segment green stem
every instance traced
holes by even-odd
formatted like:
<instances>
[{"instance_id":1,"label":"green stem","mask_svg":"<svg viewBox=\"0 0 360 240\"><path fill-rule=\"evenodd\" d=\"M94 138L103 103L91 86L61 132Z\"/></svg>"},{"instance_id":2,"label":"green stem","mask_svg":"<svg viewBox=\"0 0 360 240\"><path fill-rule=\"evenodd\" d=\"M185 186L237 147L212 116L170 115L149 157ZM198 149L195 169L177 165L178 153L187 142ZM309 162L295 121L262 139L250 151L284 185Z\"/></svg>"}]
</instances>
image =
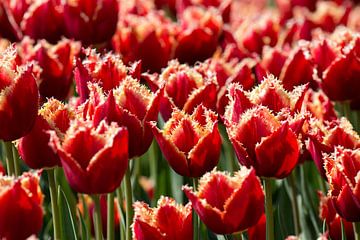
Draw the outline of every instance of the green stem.
<instances>
[{"instance_id":1,"label":"green stem","mask_svg":"<svg viewBox=\"0 0 360 240\"><path fill-rule=\"evenodd\" d=\"M7 174L10 176L15 174L14 163L13 158L12 147L12 143L10 142L4 142L5 149L6 155L6 156Z\"/></svg>"},{"instance_id":2,"label":"green stem","mask_svg":"<svg viewBox=\"0 0 360 240\"><path fill-rule=\"evenodd\" d=\"M107 239L110 240L114 240L114 203L114 193L109 193L107 196Z\"/></svg>"},{"instance_id":3,"label":"green stem","mask_svg":"<svg viewBox=\"0 0 360 240\"><path fill-rule=\"evenodd\" d=\"M291 201L293 215L293 219L295 230L295 235L298 237L301 231L299 213L299 208L297 199L297 195L295 179L295 173L293 170L293 172L289 177L289 181L290 183L292 196Z\"/></svg>"},{"instance_id":4,"label":"green stem","mask_svg":"<svg viewBox=\"0 0 360 240\"><path fill-rule=\"evenodd\" d=\"M355 240L360 240L360 222L354 222L353 225Z\"/></svg>"},{"instance_id":5,"label":"green stem","mask_svg":"<svg viewBox=\"0 0 360 240\"><path fill-rule=\"evenodd\" d=\"M199 218L197 214L193 208L193 232L194 238L192 239L197 240L201 239L199 237ZM197 188L197 184L198 180L197 178L193 178L193 187L195 192Z\"/></svg>"},{"instance_id":6,"label":"green stem","mask_svg":"<svg viewBox=\"0 0 360 240\"><path fill-rule=\"evenodd\" d=\"M12 144L12 150L13 160L14 166L15 176L19 176L21 175L21 171L20 167L19 158L17 151L17 150L14 144Z\"/></svg>"},{"instance_id":7,"label":"green stem","mask_svg":"<svg viewBox=\"0 0 360 240\"><path fill-rule=\"evenodd\" d=\"M93 213L94 219L95 239L97 240L101 240L103 239L102 228L101 212L100 199L99 195L93 195L92 197L94 202L95 208L94 215Z\"/></svg>"},{"instance_id":8,"label":"green stem","mask_svg":"<svg viewBox=\"0 0 360 240\"><path fill-rule=\"evenodd\" d=\"M273 214L272 197L271 183L271 179L265 178L267 179L264 179L265 199L265 203L266 223L266 240L274 240L274 224L273 220L274 220Z\"/></svg>"},{"instance_id":9,"label":"green stem","mask_svg":"<svg viewBox=\"0 0 360 240\"><path fill-rule=\"evenodd\" d=\"M123 193L122 195L121 187L119 187L116 191L119 212L121 217L120 222L120 239L125 239L125 228L126 228L124 220L124 216L122 207L123 201Z\"/></svg>"},{"instance_id":10,"label":"green stem","mask_svg":"<svg viewBox=\"0 0 360 240\"><path fill-rule=\"evenodd\" d=\"M58 198L57 193L57 187L55 182L55 178L54 169L49 169L47 170L48 178L49 188L51 200L52 215L54 232L54 239L61 239L61 233L60 218L58 205L57 198Z\"/></svg>"},{"instance_id":11,"label":"green stem","mask_svg":"<svg viewBox=\"0 0 360 240\"><path fill-rule=\"evenodd\" d=\"M341 220L341 232L342 238L340 239L345 240L347 239L345 229L342 218Z\"/></svg>"},{"instance_id":12,"label":"green stem","mask_svg":"<svg viewBox=\"0 0 360 240\"><path fill-rule=\"evenodd\" d=\"M129 167L125 175L125 190L126 208L126 240L131 240L132 236L131 232L131 228L130 228L133 216L132 200L132 193L131 180L131 176L130 167Z\"/></svg>"}]
</instances>

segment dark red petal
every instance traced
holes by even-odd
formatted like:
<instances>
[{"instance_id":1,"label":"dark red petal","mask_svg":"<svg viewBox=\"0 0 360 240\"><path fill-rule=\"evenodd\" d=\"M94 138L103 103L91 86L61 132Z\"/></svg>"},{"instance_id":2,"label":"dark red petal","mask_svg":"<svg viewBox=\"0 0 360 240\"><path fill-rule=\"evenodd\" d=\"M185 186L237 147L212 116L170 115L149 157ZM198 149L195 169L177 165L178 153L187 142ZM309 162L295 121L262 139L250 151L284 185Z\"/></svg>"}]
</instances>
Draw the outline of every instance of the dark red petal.
<instances>
[{"instance_id":1,"label":"dark red petal","mask_svg":"<svg viewBox=\"0 0 360 240\"><path fill-rule=\"evenodd\" d=\"M359 222L360 220L360 200L356 198L356 197L348 184L344 184L339 196L333 198L334 204L337 211L339 215L348 221L353 222Z\"/></svg>"}]
</instances>

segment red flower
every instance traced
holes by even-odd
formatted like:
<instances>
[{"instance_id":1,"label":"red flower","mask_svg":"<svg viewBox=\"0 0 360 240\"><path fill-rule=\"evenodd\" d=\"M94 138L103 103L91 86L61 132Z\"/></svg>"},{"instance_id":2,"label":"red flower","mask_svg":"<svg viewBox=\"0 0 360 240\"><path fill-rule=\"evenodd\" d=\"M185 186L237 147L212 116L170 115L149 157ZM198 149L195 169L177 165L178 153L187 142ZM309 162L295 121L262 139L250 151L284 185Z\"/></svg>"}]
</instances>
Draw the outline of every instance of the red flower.
<instances>
[{"instance_id":1,"label":"red flower","mask_svg":"<svg viewBox=\"0 0 360 240\"><path fill-rule=\"evenodd\" d=\"M141 60L144 71L148 70L152 72L160 72L162 68L166 66L171 57L173 42L173 30L174 26L169 19L158 12L154 11L144 16L139 16L131 14L126 15L123 19L120 20L118 29L112 40L112 44L115 51L121 53L126 64L139 60Z\"/></svg>"},{"instance_id":2,"label":"red flower","mask_svg":"<svg viewBox=\"0 0 360 240\"><path fill-rule=\"evenodd\" d=\"M172 240L193 239L192 216L192 208L190 203L184 206L176 203L173 199L162 196L158 201L157 208L150 208L146 203L140 202L135 202L133 205L135 214L132 227L134 240Z\"/></svg>"},{"instance_id":3,"label":"red flower","mask_svg":"<svg viewBox=\"0 0 360 240\"><path fill-rule=\"evenodd\" d=\"M320 90L316 92L311 89L308 89L305 94L303 104L303 110L311 113L313 117L323 122L326 121L332 121L337 119L337 115L335 110L334 105L324 93Z\"/></svg>"},{"instance_id":4,"label":"red flower","mask_svg":"<svg viewBox=\"0 0 360 240\"><path fill-rule=\"evenodd\" d=\"M6 171L1 161L0 164L0 177L2 175L6 175Z\"/></svg>"},{"instance_id":5,"label":"red flower","mask_svg":"<svg viewBox=\"0 0 360 240\"><path fill-rule=\"evenodd\" d=\"M17 179L6 176L0 176L0 238L3 239L12 240L25 239L31 236L39 233L42 227L43 217L43 208L42 210L43 196L39 184L39 178L38 174L25 173Z\"/></svg>"},{"instance_id":6,"label":"red flower","mask_svg":"<svg viewBox=\"0 0 360 240\"><path fill-rule=\"evenodd\" d=\"M267 215L263 214L257 223L253 226L248 229L248 234L249 240L266 240L266 216Z\"/></svg>"},{"instance_id":7,"label":"red flower","mask_svg":"<svg viewBox=\"0 0 360 240\"><path fill-rule=\"evenodd\" d=\"M143 155L148 149L153 139L153 135L150 127L147 122L152 121L156 121L158 117L159 102L162 96L162 90L160 90L154 94L149 91L146 87L142 85L135 79L128 77L121 83L119 87L110 92L106 98L98 87L94 86L89 100L85 105L85 112L87 111L96 126L104 119L109 123L111 122L115 122L120 126L126 126L129 132L129 157L131 158Z\"/></svg>"},{"instance_id":8,"label":"red flower","mask_svg":"<svg viewBox=\"0 0 360 240\"><path fill-rule=\"evenodd\" d=\"M30 132L19 140L18 150L21 157L28 166L34 169L39 169L47 167L62 166L58 155L53 152L49 145L50 136L48 132L50 130L54 130L59 137L64 134L70 125L70 121L73 117L73 113L63 104L57 100L53 99L49 99L40 110L34 126Z\"/></svg>"},{"instance_id":9,"label":"red flower","mask_svg":"<svg viewBox=\"0 0 360 240\"><path fill-rule=\"evenodd\" d=\"M221 17L214 9L205 10L198 7L190 7L185 9L185 10L180 17L180 22L181 24L177 32L176 38L177 44L176 42L174 57L178 59L182 63L193 64L198 61L202 61L212 56L217 47L219 38L222 28L223 23Z\"/></svg>"},{"instance_id":10,"label":"red flower","mask_svg":"<svg viewBox=\"0 0 360 240\"><path fill-rule=\"evenodd\" d=\"M119 4L117 0L66 0L63 4L65 31L67 37L82 41L85 45L103 43L111 39L112 36L115 32L118 20Z\"/></svg>"},{"instance_id":11,"label":"red flower","mask_svg":"<svg viewBox=\"0 0 360 240\"><path fill-rule=\"evenodd\" d=\"M198 188L198 192L193 192L193 189L187 186L183 186L183 190L189 199L200 218L211 231L218 234L229 234L245 230L250 227L256 224L264 211L264 195L260 181L256 176L254 169L249 169L242 167L240 171L236 172L233 178L226 173L216 171L216 169L211 172L204 175L200 180Z\"/></svg>"},{"instance_id":12,"label":"red flower","mask_svg":"<svg viewBox=\"0 0 360 240\"><path fill-rule=\"evenodd\" d=\"M359 176L360 168L360 149L351 150L340 147L336 147L333 153L325 157L325 164L326 174L330 186L329 195L332 200L337 213L346 220L350 222L356 222L360 221L360 180Z\"/></svg>"},{"instance_id":13,"label":"red flower","mask_svg":"<svg viewBox=\"0 0 360 240\"><path fill-rule=\"evenodd\" d=\"M283 119L283 116L272 114L268 108L262 106L258 106L246 111L242 114L237 113L242 109L233 103L242 103L240 101L230 98L230 103L225 114L225 123L230 140L234 148L239 161L242 165L254 167L258 176L264 177L283 178L289 175L298 162L300 151L300 144L296 135L292 129L291 119Z\"/></svg>"},{"instance_id":14,"label":"red flower","mask_svg":"<svg viewBox=\"0 0 360 240\"><path fill-rule=\"evenodd\" d=\"M9 47L8 50L0 56L0 121L0 139L7 141L11 141L20 138L29 132L34 125L38 109L38 101L39 95L36 80L33 74L31 65L21 66L14 65L15 50Z\"/></svg>"},{"instance_id":15,"label":"red flower","mask_svg":"<svg viewBox=\"0 0 360 240\"><path fill-rule=\"evenodd\" d=\"M179 174L183 176L195 177L199 177L216 166L219 160L221 148L221 138L217 126L217 115L200 104L191 115L185 113L185 112L177 110L174 111L171 118L166 123L163 130L157 129L155 121L151 124L153 132L162 152L172 168Z\"/></svg>"},{"instance_id":16,"label":"red flower","mask_svg":"<svg viewBox=\"0 0 360 240\"><path fill-rule=\"evenodd\" d=\"M311 132L309 134L309 139L307 143L307 147L322 177L326 179L326 176L324 166L324 153L329 154L334 151L336 146L341 146L350 149L356 149L360 147L360 139L358 134L353 130L352 126L349 121L345 118L341 118L340 121L333 121L324 126L322 123L315 122ZM319 126L314 125L319 123Z\"/></svg>"},{"instance_id":17,"label":"red flower","mask_svg":"<svg viewBox=\"0 0 360 240\"><path fill-rule=\"evenodd\" d=\"M50 145L59 156L67 179L71 187L77 192L91 194L97 194L113 192L120 184L128 165L128 134L125 128L116 127L116 124L108 125L104 122L100 123L98 127L94 128L91 121L74 120L71 124L64 137L62 142L53 130L51 133Z\"/></svg>"},{"instance_id":18,"label":"red flower","mask_svg":"<svg viewBox=\"0 0 360 240\"><path fill-rule=\"evenodd\" d=\"M60 1L48 0L39 1L31 0L32 1L24 0L15 1L5 0L0 4L0 8L4 12L3 19L0 15L0 25L1 33L13 40L21 40L22 36L25 35L29 36L33 39L45 39L51 42L56 42L62 36L62 14L61 9L58 3Z\"/></svg>"},{"instance_id":19,"label":"red flower","mask_svg":"<svg viewBox=\"0 0 360 240\"><path fill-rule=\"evenodd\" d=\"M197 106L201 104L210 109L216 110L217 92L217 88L215 75L210 72L203 74L195 68L192 68L185 64L180 64L175 60L169 62L168 66L159 77L153 75L146 78L150 86L154 90L164 87L164 96L162 99L160 106L160 111L164 120L167 121L171 116L173 109L177 108L186 112L187 113L192 113Z\"/></svg>"},{"instance_id":20,"label":"red flower","mask_svg":"<svg viewBox=\"0 0 360 240\"><path fill-rule=\"evenodd\" d=\"M73 63L77 54L79 53L80 47L79 43L64 39L60 41L55 45L51 45L44 40L40 41L33 47L34 42L27 38L20 43L19 48L20 55L24 61L36 61L42 70L40 75L41 81L39 88L40 94L43 99L53 97L60 100L63 100L67 98L71 87L73 75Z\"/></svg>"},{"instance_id":21,"label":"red flower","mask_svg":"<svg viewBox=\"0 0 360 240\"><path fill-rule=\"evenodd\" d=\"M315 43L313 51L314 58L316 62L320 67L320 74L321 82L320 84L323 90L331 100L336 101L354 100L359 98L357 89L359 89L360 87L358 79L360 75L360 60L358 56L360 55L360 38L357 34L342 30L339 30L334 33L332 37L335 40L327 39L322 42Z\"/></svg>"},{"instance_id":22,"label":"red flower","mask_svg":"<svg viewBox=\"0 0 360 240\"><path fill-rule=\"evenodd\" d=\"M328 227L329 234L332 240L333 239L341 239L342 237L341 226L341 221L342 221L345 229L346 239L353 240L354 238L354 233L352 223L347 221L343 219L337 214L330 197L324 196L320 191L318 194L320 199L319 214L321 220L325 220Z\"/></svg>"},{"instance_id":23,"label":"red flower","mask_svg":"<svg viewBox=\"0 0 360 240\"><path fill-rule=\"evenodd\" d=\"M83 102L89 97L88 82L97 83L107 92L119 86L121 82L125 80L125 79L129 74L136 78L139 78L139 73L141 67L141 63L136 63L131 67L125 66L119 55L108 53L103 56L97 54L95 50L87 49L85 50L86 58L82 61L76 58L75 79L76 83L78 92Z\"/></svg>"}]
</instances>

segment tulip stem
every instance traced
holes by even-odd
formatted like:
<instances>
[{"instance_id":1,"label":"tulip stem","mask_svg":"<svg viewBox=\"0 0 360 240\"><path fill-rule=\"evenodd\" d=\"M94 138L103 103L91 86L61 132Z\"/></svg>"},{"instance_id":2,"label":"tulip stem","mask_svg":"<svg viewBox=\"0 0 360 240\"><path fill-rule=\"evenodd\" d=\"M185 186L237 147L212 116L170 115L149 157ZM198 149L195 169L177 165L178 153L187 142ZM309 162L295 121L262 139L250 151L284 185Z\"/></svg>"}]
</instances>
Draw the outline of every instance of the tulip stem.
<instances>
[{"instance_id":1,"label":"tulip stem","mask_svg":"<svg viewBox=\"0 0 360 240\"><path fill-rule=\"evenodd\" d=\"M20 167L19 158L17 151L17 150L14 144L12 144L12 151L14 166L15 176L19 176L21 175L21 171Z\"/></svg>"},{"instance_id":2,"label":"tulip stem","mask_svg":"<svg viewBox=\"0 0 360 240\"><path fill-rule=\"evenodd\" d=\"M97 240L101 240L103 239L102 228L101 212L100 199L99 195L92 195L92 196L94 203L95 207L93 215L94 216L94 220L95 238Z\"/></svg>"},{"instance_id":3,"label":"tulip stem","mask_svg":"<svg viewBox=\"0 0 360 240\"><path fill-rule=\"evenodd\" d=\"M126 208L126 240L131 240L131 228L130 228L133 216L132 200L132 196L131 177L131 172L130 167L129 165L127 172L126 170L125 179L125 190Z\"/></svg>"},{"instance_id":4,"label":"tulip stem","mask_svg":"<svg viewBox=\"0 0 360 240\"><path fill-rule=\"evenodd\" d=\"M122 187L119 187L116 191L118 207L121 218L120 219L120 239L125 239L125 229L124 214L123 209L122 207L124 202L122 190Z\"/></svg>"},{"instance_id":5,"label":"tulip stem","mask_svg":"<svg viewBox=\"0 0 360 240\"><path fill-rule=\"evenodd\" d=\"M194 209L193 212L193 228L194 226L193 232L194 238L192 239L197 240L201 239L199 237L199 218ZM193 178L193 187L195 191L197 188L198 179L197 178Z\"/></svg>"},{"instance_id":6,"label":"tulip stem","mask_svg":"<svg viewBox=\"0 0 360 240\"><path fill-rule=\"evenodd\" d=\"M341 239L343 240L346 240L347 239L345 229L345 228L342 218L340 224L341 222L341 237L342 235Z\"/></svg>"},{"instance_id":7,"label":"tulip stem","mask_svg":"<svg viewBox=\"0 0 360 240\"><path fill-rule=\"evenodd\" d=\"M54 170L53 168L47 170L48 177L48 181L50 194L51 202L52 214L54 233L54 239L61 239L61 231L59 210L57 200L57 187L55 181L55 177Z\"/></svg>"},{"instance_id":8,"label":"tulip stem","mask_svg":"<svg viewBox=\"0 0 360 240\"><path fill-rule=\"evenodd\" d=\"M354 222L353 225L355 240L360 240L360 222Z\"/></svg>"},{"instance_id":9,"label":"tulip stem","mask_svg":"<svg viewBox=\"0 0 360 240\"><path fill-rule=\"evenodd\" d=\"M293 170L293 173L289 175L289 180L291 188L292 197L291 202L292 205L293 219L295 231L295 235L298 236L299 236L301 230L300 225L299 214L299 210L298 205L296 188L295 177L295 173Z\"/></svg>"},{"instance_id":10,"label":"tulip stem","mask_svg":"<svg viewBox=\"0 0 360 240\"><path fill-rule=\"evenodd\" d=\"M109 193L107 196L107 239L110 240L114 240L114 193Z\"/></svg>"},{"instance_id":11,"label":"tulip stem","mask_svg":"<svg viewBox=\"0 0 360 240\"><path fill-rule=\"evenodd\" d=\"M6 156L7 174L10 176L15 174L14 163L13 158L12 147L12 143L10 142L4 142L5 149L6 155Z\"/></svg>"},{"instance_id":12,"label":"tulip stem","mask_svg":"<svg viewBox=\"0 0 360 240\"><path fill-rule=\"evenodd\" d=\"M265 178L264 181L265 197L265 201L266 221L266 240L274 240L274 228L273 215L272 196L271 183L271 179Z\"/></svg>"}]
</instances>

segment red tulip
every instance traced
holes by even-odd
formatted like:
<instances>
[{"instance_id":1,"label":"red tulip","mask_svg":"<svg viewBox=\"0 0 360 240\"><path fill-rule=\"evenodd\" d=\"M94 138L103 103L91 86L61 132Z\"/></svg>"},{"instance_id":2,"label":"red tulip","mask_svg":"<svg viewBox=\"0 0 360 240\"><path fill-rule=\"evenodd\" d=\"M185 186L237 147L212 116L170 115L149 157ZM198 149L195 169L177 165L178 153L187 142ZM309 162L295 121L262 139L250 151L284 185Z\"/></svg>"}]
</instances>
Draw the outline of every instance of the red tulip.
<instances>
[{"instance_id":1,"label":"red tulip","mask_svg":"<svg viewBox=\"0 0 360 240\"><path fill-rule=\"evenodd\" d=\"M73 62L80 49L79 43L64 39L60 41L55 45L51 45L43 39L34 46L32 41L25 38L19 46L19 51L23 61L36 61L42 70L40 74L41 82L39 87L40 95L44 99L53 97L60 100L64 100L68 97L72 82L73 74Z\"/></svg>"},{"instance_id":2,"label":"red tulip","mask_svg":"<svg viewBox=\"0 0 360 240\"><path fill-rule=\"evenodd\" d=\"M39 183L39 178L38 174L28 173L23 174L22 176L16 179L6 176L0 176L0 238L3 239L12 240L25 239L31 236L39 233L42 227L43 217L43 208L42 210L43 197Z\"/></svg>"},{"instance_id":3,"label":"red tulip","mask_svg":"<svg viewBox=\"0 0 360 240\"><path fill-rule=\"evenodd\" d=\"M325 196L320 192L319 191L320 204L319 209L319 213L320 219L324 221L325 220L328 227L329 234L332 240L333 239L342 239L341 224L342 221L344 227L346 238L346 239L353 240L354 238L354 233L352 223L347 221L343 219L337 214L330 197Z\"/></svg>"},{"instance_id":4,"label":"red tulip","mask_svg":"<svg viewBox=\"0 0 360 240\"><path fill-rule=\"evenodd\" d=\"M19 140L18 150L21 157L28 166L34 169L48 168L58 166L62 166L58 154L57 156L49 146L50 134L47 132L54 129L59 137L64 134L70 125L70 121L73 117L73 113L68 108L68 107L57 100L53 99L49 99L40 110L34 126L30 132Z\"/></svg>"},{"instance_id":5,"label":"red tulip","mask_svg":"<svg viewBox=\"0 0 360 240\"><path fill-rule=\"evenodd\" d=\"M255 225L251 227L247 230L248 234L249 240L266 240L266 216L264 213L259 220Z\"/></svg>"},{"instance_id":6,"label":"red tulip","mask_svg":"<svg viewBox=\"0 0 360 240\"><path fill-rule=\"evenodd\" d=\"M210 173L206 173L200 180L198 188L198 192L193 192L192 187L184 186L183 190L189 199L200 218L211 231L218 234L229 234L245 230L250 227L256 224L264 212L264 193L259 179L256 177L254 169L249 169L242 167L240 171L236 172L233 177L226 173L214 170Z\"/></svg>"},{"instance_id":7,"label":"red tulip","mask_svg":"<svg viewBox=\"0 0 360 240\"><path fill-rule=\"evenodd\" d=\"M3 34L13 40L21 40L22 36L26 35L34 39L45 39L51 42L56 42L62 36L62 14L61 9L57 0L44 0L40 1L32 0L20 0L18 1L4 0L0 5L3 9L4 13L3 20L0 16L0 27L2 34Z\"/></svg>"},{"instance_id":8,"label":"red tulip","mask_svg":"<svg viewBox=\"0 0 360 240\"><path fill-rule=\"evenodd\" d=\"M316 9L316 4L317 0L276 0L276 3L278 6L281 16L283 22L293 16L293 8L297 6L305 7L313 11Z\"/></svg>"},{"instance_id":9,"label":"red tulip","mask_svg":"<svg viewBox=\"0 0 360 240\"><path fill-rule=\"evenodd\" d=\"M103 43L110 40L116 29L118 19L119 5L118 0L67 0L62 3L63 4L65 31L67 37L82 41L85 44L96 44Z\"/></svg>"},{"instance_id":10,"label":"red tulip","mask_svg":"<svg viewBox=\"0 0 360 240\"><path fill-rule=\"evenodd\" d=\"M241 103L241 101L230 98L230 103L225 114L225 123L228 134L240 163L248 167L253 166L257 175L263 177L283 178L289 175L298 162L300 151L300 144L296 135L292 129L291 119L286 119L282 122L283 118L281 115L275 116L268 108L261 106L257 106L239 115L237 111L241 111L241 107L237 107L236 103Z\"/></svg>"},{"instance_id":11,"label":"red tulip","mask_svg":"<svg viewBox=\"0 0 360 240\"><path fill-rule=\"evenodd\" d=\"M162 152L172 168L179 174L183 176L194 177L199 177L216 166L219 160L221 148L221 138L217 126L217 115L200 104L191 115L185 113L185 112L177 110L174 111L171 118L166 123L163 130L158 129L155 122L151 123L153 132Z\"/></svg>"},{"instance_id":12,"label":"red tulip","mask_svg":"<svg viewBox=\"0 0 360 240\"><path fill-rule=\"evenodd\" d=\"M146 203L140 202L135 202L133 205L135 214L132 227L134 240L172 240L193 239L192 216L192 208L190 203L184 206L176 203L173 199L162 196L158 201L157 208L150 208Z\"/></svg>"},{"instance_id":13,"label":"red tulip","mask_svg":"<svg viewBox=\"0 0 360 240\"><path fill-rule=\"evenodd\" d=\"M123 57L124 62L127 64L138 60L142 60L142 66L145 71L160 72L161 68L165 67L171 56L174 39L173 38L173 30L174 26L172 22L159 12L152 12L144 16L139 16L131 14L126 15L119 23L119 26L112 40L112 44L115 51L120 53Z\"/></svg>"},{"instance_id":14,"label":"red tulip","mask_svg":"<svg viewBox=\"0 0 360 240\"><path fill-rule=\"evenodd\" d=\"M6 171L1 161L0 164L0 177L2 175L6 175Z\"/></svg>"},{"instance_id":15,"label":"red tulip","mask_svg":"<svg viewBox=\"0 0 360 240\"><path fill-rule=\"evenodd\" d=\"M106 98L99 89L99 87L94 86L89 101L85 105L85 109L93 120L95 127L104 119L109 123L111 122L115 122L120 126L126 126L129 132L129 157L131 158L143 155L148 149L153 139L153 135L150 127L147 122L152 121L156 121L158 117L159 102L162 96L162 90L160 90L154 94L149 91L146 87L142 85L135 79L128 77L121 83L119 87L110 92Z\"/></svg>"},{"instance_id":16,"label":"red tulip","mask_svg":"<svg viewBox=\"0 0 360 240\"><path fill-rule=\"evenodd\" d=\"M334 151L336 146L341 146L350 149L356 149L360 147L360 139L358 134L354 131L350 122L345 118L341 118L340 121L333 121L325 125L319 123L320 126L314 126L312 131L309 134L309 139L307 143L307 147L322 177L326 179L326 176L324 166L324 153L329 154Z\"/></svg>"},{"instance_id":17,"label":"red tulip","mask_svg":"<svg viewBox=\"0 0 360 240\"><path fill-rule=\"evenodd\" d=\"M180 17L180 22L181 24L177 32L176 39L176 43L174 55L181 63L193 64L198 61L202 61L212 56L217 47L223 23L221 17L214 9L209 9L205 11L204 9L197 7L190 7L185 9L185 10Z\"/></svg>"},{"instance_id":18,"label":"red tulip","mask_svg":"<svg viewBox=\"0 0 360 240\"><path fill-rule=\"evenodd\" d=\"M360 166L360 149L358 148L354 150L347 149L337 146L331 155L326 155L324 165L326 170L326 174L330 187L329 194L328 194L333 202L336 211L341 217L350 222L360 222L360 190L359 192L360 184L359 178Z\"/></svg>"},{"instance_id":19,"label":"red tulip","mask_svg":"<svg viewBox=\"0 0 360 240\"><path fill-rule=\"evenodd\" d=\"M13 58L15 53L13 49L10 48L0 56L0 130L0 139L7 141L15 140L27 134L34 125L38 109L38 101L39 95L35 77L34 76L32 71L33 67L29 65L19 67L14 65Z\"/></svg>"},{"instance_id":20,"label":"red tulip","mask_svg":"<svg viewBox=\"0 0 360 240\"><path fill-rule=\"evenodd\" d=\"M204 75L195 68L192 68L185 64L180 64L176 60L169 62L168 66L159 77L155 76L148 77L147 80L154 91L155 90L164 87L164 96L162 99L160 106L160 111L164 120L166 121L170 118L174 108L177 108L183 110L187 113L192 113L197 106L201 104L210 109L216 110L217 93L216 78L212 72L208 72Z\"/></svg>"},{"instance_id":21,"label":"red tulip","mask_svg":"<svg viewBox=\"0 0 360 240\"><path fill-rule=\"evenodd\" d=\"M78 92L83 102L87 99L89 95L88 86L88 82L97 83L107 92L119 86L121 82L125 80L128 75L133 75L133 77L138 77L138 71L140 71L141 63L136 63L131 67L125 66L119 55L108 53L102 56L99 54L97 54L95 50L85 49L86 57L82 62L80 59L76 59L75 78L76 83Z\"/></svg>"},{"instance_id":22,"label":"red tulip","mask_svg":"<svg viewBox=\"0 0 360 240\"><path fill-rule=\"evenodd\" d=\"M326 42L315 44L313 51L315 61L321 68L320 70L324 69L321 75L320 72L321 81L320 85L323 90L331 100L338 101L353 100L359 98L357 89L360 87L358 79L360 75L360 61L358 57L360 53L360 38L357 34L346 31L338 30L333 35L334 40L323 40Z\"/></svg>"},{"instance_id":23,"label":"red tulip","mask_svg":"<svg viewBox=\"0 0 360 240\"><path fill-rule=\"evenodd\" d=\"M100 123L98 127L94 129L92 121L74 120L71 124L64 137L62 142L53 130L51 132L50 145L59 156L67 179L71 187L77 192L89 194L99 194L113 192L120 184L128 165L128 134L126 129L117 127L116 124L108 125L104 122Z\"/></svg>"},{"instance_id":24,"label":"red tulip","mask_svg":"<svg viewBox=\"0 0 360 240\"><path fill-rule=\"evenodd\" d=\"M332 121L337 119L337 116L334 105L324 93L320 90L316 92L311 89L308 89L305 94L303 104L303 110L309 112L317 119L324 122L325 121Z\"/></svg>"}]
</instances>

